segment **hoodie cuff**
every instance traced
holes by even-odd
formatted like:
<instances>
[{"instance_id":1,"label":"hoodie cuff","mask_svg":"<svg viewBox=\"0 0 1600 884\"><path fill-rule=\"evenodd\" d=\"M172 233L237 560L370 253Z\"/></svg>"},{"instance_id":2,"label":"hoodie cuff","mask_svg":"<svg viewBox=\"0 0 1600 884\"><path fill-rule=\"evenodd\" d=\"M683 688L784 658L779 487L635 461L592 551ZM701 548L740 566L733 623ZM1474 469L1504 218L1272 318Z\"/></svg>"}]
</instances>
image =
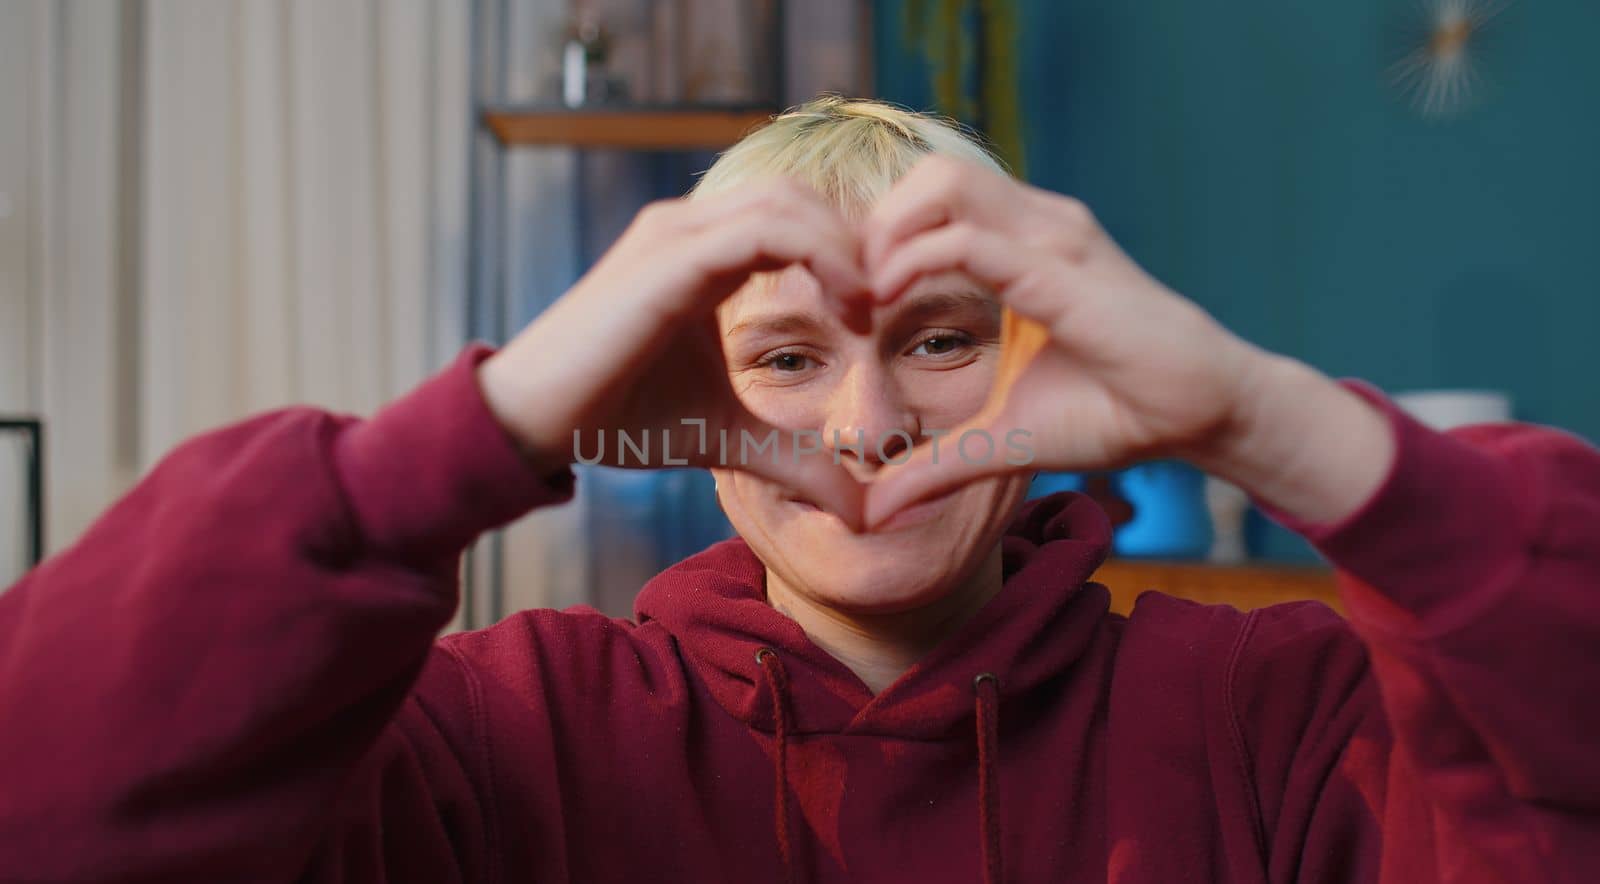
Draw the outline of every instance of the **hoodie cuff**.
<instances>
[{"instance_id":1,"label":"hoodie cuff","mask_svg":"<svg viewBox=\"0 0 1600 884\"><path fill-rule=\"evenodd\" d=\"M1521 561L1527 516L1512 463L1447 432L1436 431L1411 417L1375 386L1356 379L1340 379L1340 384L1363 398L1386 417L1396 440L1396 456L1384 481L1360 507L1338 522L1321 524L1302 521L1257 501L1257 506L1279 523L1309 540L1341 573L1340 583L1351 617L1361 621L1427 618L1439 627L1466 619L1494 602Z\"/></svg>"},{"instance_id":2,"label":"hoodie cuff","mask_svg":"<svg viewBox=\"0 0 1600 884\"><path fill-rule=\"evenodd\" d=\"M477 366L496 351L485 344L470 344L447 368L366 420L341 433L334 447L335 468L368 547L406 561L427 562L459 555L479 534L509 523L537 506L563 502L573 497L575 478L570 468L542 475L533 470L485 404L477 379Z\"/></svg>"}]
</instances>

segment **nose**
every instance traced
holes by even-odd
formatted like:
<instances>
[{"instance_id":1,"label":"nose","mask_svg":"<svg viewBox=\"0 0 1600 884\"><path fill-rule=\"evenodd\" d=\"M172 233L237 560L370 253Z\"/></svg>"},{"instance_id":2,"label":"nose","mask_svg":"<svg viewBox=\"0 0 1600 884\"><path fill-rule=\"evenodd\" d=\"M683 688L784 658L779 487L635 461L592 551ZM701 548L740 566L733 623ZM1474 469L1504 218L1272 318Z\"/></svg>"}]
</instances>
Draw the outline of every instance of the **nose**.
<instances>
[{"instance_id":1,"label":"nose","mask_svg":"<svg viewBox=\"0 0 1600 884\"><path fill-rule=\"evenodd\" d=\"M865 362L852 366L830 397L827 419L824 423L822 443L844 463L876 467L900 459L916 442L921 428L917 417L891 373L885 367L874 362Z\"/></svg>"}]
</instances>

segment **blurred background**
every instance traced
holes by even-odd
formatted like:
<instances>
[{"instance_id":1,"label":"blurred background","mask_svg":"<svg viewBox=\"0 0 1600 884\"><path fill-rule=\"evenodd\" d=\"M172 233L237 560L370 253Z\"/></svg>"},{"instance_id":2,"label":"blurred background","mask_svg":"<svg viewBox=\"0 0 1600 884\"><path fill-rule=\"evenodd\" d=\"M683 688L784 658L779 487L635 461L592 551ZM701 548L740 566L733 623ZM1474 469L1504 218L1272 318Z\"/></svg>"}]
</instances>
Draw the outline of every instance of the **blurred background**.
<instances>
[{"instance_id":1,"label":"blurred background","mask_svg":"<svg viewBox=\"0 0 1600 884\"><path fill-rule=\"evenodd\" d=\"M648 199L682 193L719 150L772 111L827 91L879 97L951 115L979 129L1020 176L1085 200L1135 259L1249 339L1340 376L1365 377L1438 426L1515 416L1600 439L1600 280L1592 266L1600 231L1599 5L1500 0L1246 0L1223 7L1166 0L306 0L0 0L0 583L68 543L178 440L254 412L296 402L366 414L447 362L470 338L503 341L560 295ZM518 608L586 603L626 615L636 588L662 567L728 534L702 473L585 470L575 504L534 514L473 550L460 626L483 626ZM1126 583L1233 586L1230 602L1253 604L1242 586L1325 595L1329 586L1310 549L1250 510L1237 492L1175 464L1147 464L1113 476L1041 476L1036 490L1086 489L1119 521L1118 557Z\"/></svg>"}]
</instances>

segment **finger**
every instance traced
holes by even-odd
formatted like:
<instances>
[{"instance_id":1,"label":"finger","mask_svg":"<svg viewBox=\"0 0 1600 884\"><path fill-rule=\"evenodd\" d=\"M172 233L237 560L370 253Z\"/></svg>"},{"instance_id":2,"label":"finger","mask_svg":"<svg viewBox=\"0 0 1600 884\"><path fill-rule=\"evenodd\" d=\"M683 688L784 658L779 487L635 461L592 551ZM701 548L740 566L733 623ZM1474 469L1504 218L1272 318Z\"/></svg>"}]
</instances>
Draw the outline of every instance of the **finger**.
<instances>
[{"instance_id":1,"label":"finger","mask_svg":"<svg viewBox=\"0 0 1600 884\"><path fill-rule=\"evenodd\" d=\"M1017 186L1013 180L973 163L937 155L931 155L919 161L877 205L863 226L863 256L868 266L874 266L901 243L921 233L952 222L967 221L996 225L1003 224L1007 217L1007 195Z\"/></svg>"},{"instance_id":2,"label":"finger","mask_svg":"<svg viewBox=\"0 0 1600 884\"><path fill-rule=\"evenodd\" d=\"M769 248L728 250L700 268L697 276L731 276L719 290L719 298L738 288L749 273L775 270L792 263L805 263L823 282L830 308L847 321L870 304L855 225L809 186L793 179L775 176L743 184L738 190L694 199L664 200L646 207L636 219L639 239L653 242L652 252L670 252L669 262L682 255L684 240L720 232L740 237L751 232L761 233L786 220L815 228L829 248L802 262L772 236L757 242ZM699 291L702 280L684 280L674 289ZM797 243L803 247L814 240L808 237ZM783 224L780 230L794 230L793 224ZM725 243L725 238L711 237L714 242ZM747 259L750 266L738 266Z\"/></svg>"},{"instance_id":3,"label":"finger","mask_svg":"<svg viewBox=\"0 0 1600 884\"><path fill-rule=\"evenodd\" d=\"M898 297L921 277L948 272L963 272L997 291L1013 285L1045 256L968 222L959 222L937 228L907 241L870 270L869 282L879 300L891 300Z\"/></svg>"},{"instance_id":4,"label":"finger","mask_svg":"<svg viewBox=\"0 0 1600 884\"><path fill-rule=\"evenodd\" d=\"M883 467L867 489L862 517L867 530L874 529L908 506L949 492L976 480L1030 469L1017 452L1007 447L1019 438L1006 436L1015 428L1002 429L1001 423L986 424L974 422L932 443L919 445L906 462Z\"/></svg>"},{"instance_id":5,"label":"finger","mask_svg":"<svg viewBox=\"0 0 1600 884\"><path fill-rule=\"evenodd\" d=\"M1045 326L1054 328L1071 306L1077 272L1072 265L1052 252L1042 251L1005 235L964 222L933 229L905 243L872 272L870 281L878 299L891 302L924 276L950 272L962 272L992 289L1008 308Z\"/></svg>"},{"instance_id":6,"label":"finger","mask_svg":"<svg viewBox=\"0 0 1600 884\"><path fill-rule=\"evenodd\" d=\"M726 449L719 453L720 465L743 470L788 489L802 499L840 518L851 531L862 531L862 516L866 489L822 444L820 433L783 430L752 418L730 432Z\"/></svg>"},{"instance_id":7,"label":"finger","mask_svg":"<svg viewBox=\"0 0 1600 884\"><path fill-rule=\"evenodd\" d=\"M764 205L798 205L809 203L828 209L828 205L816 191L800 181L780 176L768 176L747 181L738 188L716 194L665 199L647 205L636 217L649 232L661 234L681 233L699 230L754 207Z\"/></svg>"},{"instance_id":8,"label":"finger","mask_svg":"<svg viewBox=\"0 0 1600 884\"><path fill-rule=\"evenodd\" d=\"M682 229L702 231L731 224L752 226L766 219L786 217L814 226L825 233L849 259L850 269L860 271L862 266L857 225L813 189L802 182L779 177L760 180L741 187L739 191L689 202L689 211L682 220Z\"/></svg>"},{"instance_id":9,"label":"finger","mask_svg":"<svg viewBox=\"0 0 1600 884\"><path fill-rule=\"evenodd\" d=\"M858 261L855 241L843 231L828 224L826 218L805 217L805 213L774 213L765 208L753 207L702 230L681 246L688 259L688 266L698 279L688 289L699 293L706 281L723 278L727 290L708 293L720 301L752 273L772 270L797 263L815 275L822 287L824 299L834 311L843 314L864 298L869 290L867 278Z\"/></svg>"}]
</instances>

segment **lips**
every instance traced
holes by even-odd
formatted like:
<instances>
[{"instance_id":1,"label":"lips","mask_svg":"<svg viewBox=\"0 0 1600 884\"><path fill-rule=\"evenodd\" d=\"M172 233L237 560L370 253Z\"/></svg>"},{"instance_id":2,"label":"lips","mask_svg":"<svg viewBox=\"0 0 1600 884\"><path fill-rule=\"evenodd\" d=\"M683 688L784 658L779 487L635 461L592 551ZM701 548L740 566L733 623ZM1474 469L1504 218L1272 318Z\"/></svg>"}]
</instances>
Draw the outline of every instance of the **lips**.
<instances>
[{"instance_id":1,"label":"lips","mask_svg":"<svg viewBox=\"0 0 1600 884\"><path fill-rule=\"evenodd\" d=\"M938 516L949 503L949 499L954 492L903 508L879 525L876 531L882 533L904 529L930 521Z\"/></svg>"},{"instance_id":2,"label":"lips","mask_svg":"<svg viewBox=\"0 0 1600 884\"><path fill-rule=\"evenodd\" d=\"M954 491L901 509L871 532L875 534L891 533L925 523L937 517L949 503L955 492ZM842 526L844 523L836 516L823 510L811 501L795 496L784 497L784 502L795 506L804 511L827 517Z\"/></svg>"}]
</instances>

